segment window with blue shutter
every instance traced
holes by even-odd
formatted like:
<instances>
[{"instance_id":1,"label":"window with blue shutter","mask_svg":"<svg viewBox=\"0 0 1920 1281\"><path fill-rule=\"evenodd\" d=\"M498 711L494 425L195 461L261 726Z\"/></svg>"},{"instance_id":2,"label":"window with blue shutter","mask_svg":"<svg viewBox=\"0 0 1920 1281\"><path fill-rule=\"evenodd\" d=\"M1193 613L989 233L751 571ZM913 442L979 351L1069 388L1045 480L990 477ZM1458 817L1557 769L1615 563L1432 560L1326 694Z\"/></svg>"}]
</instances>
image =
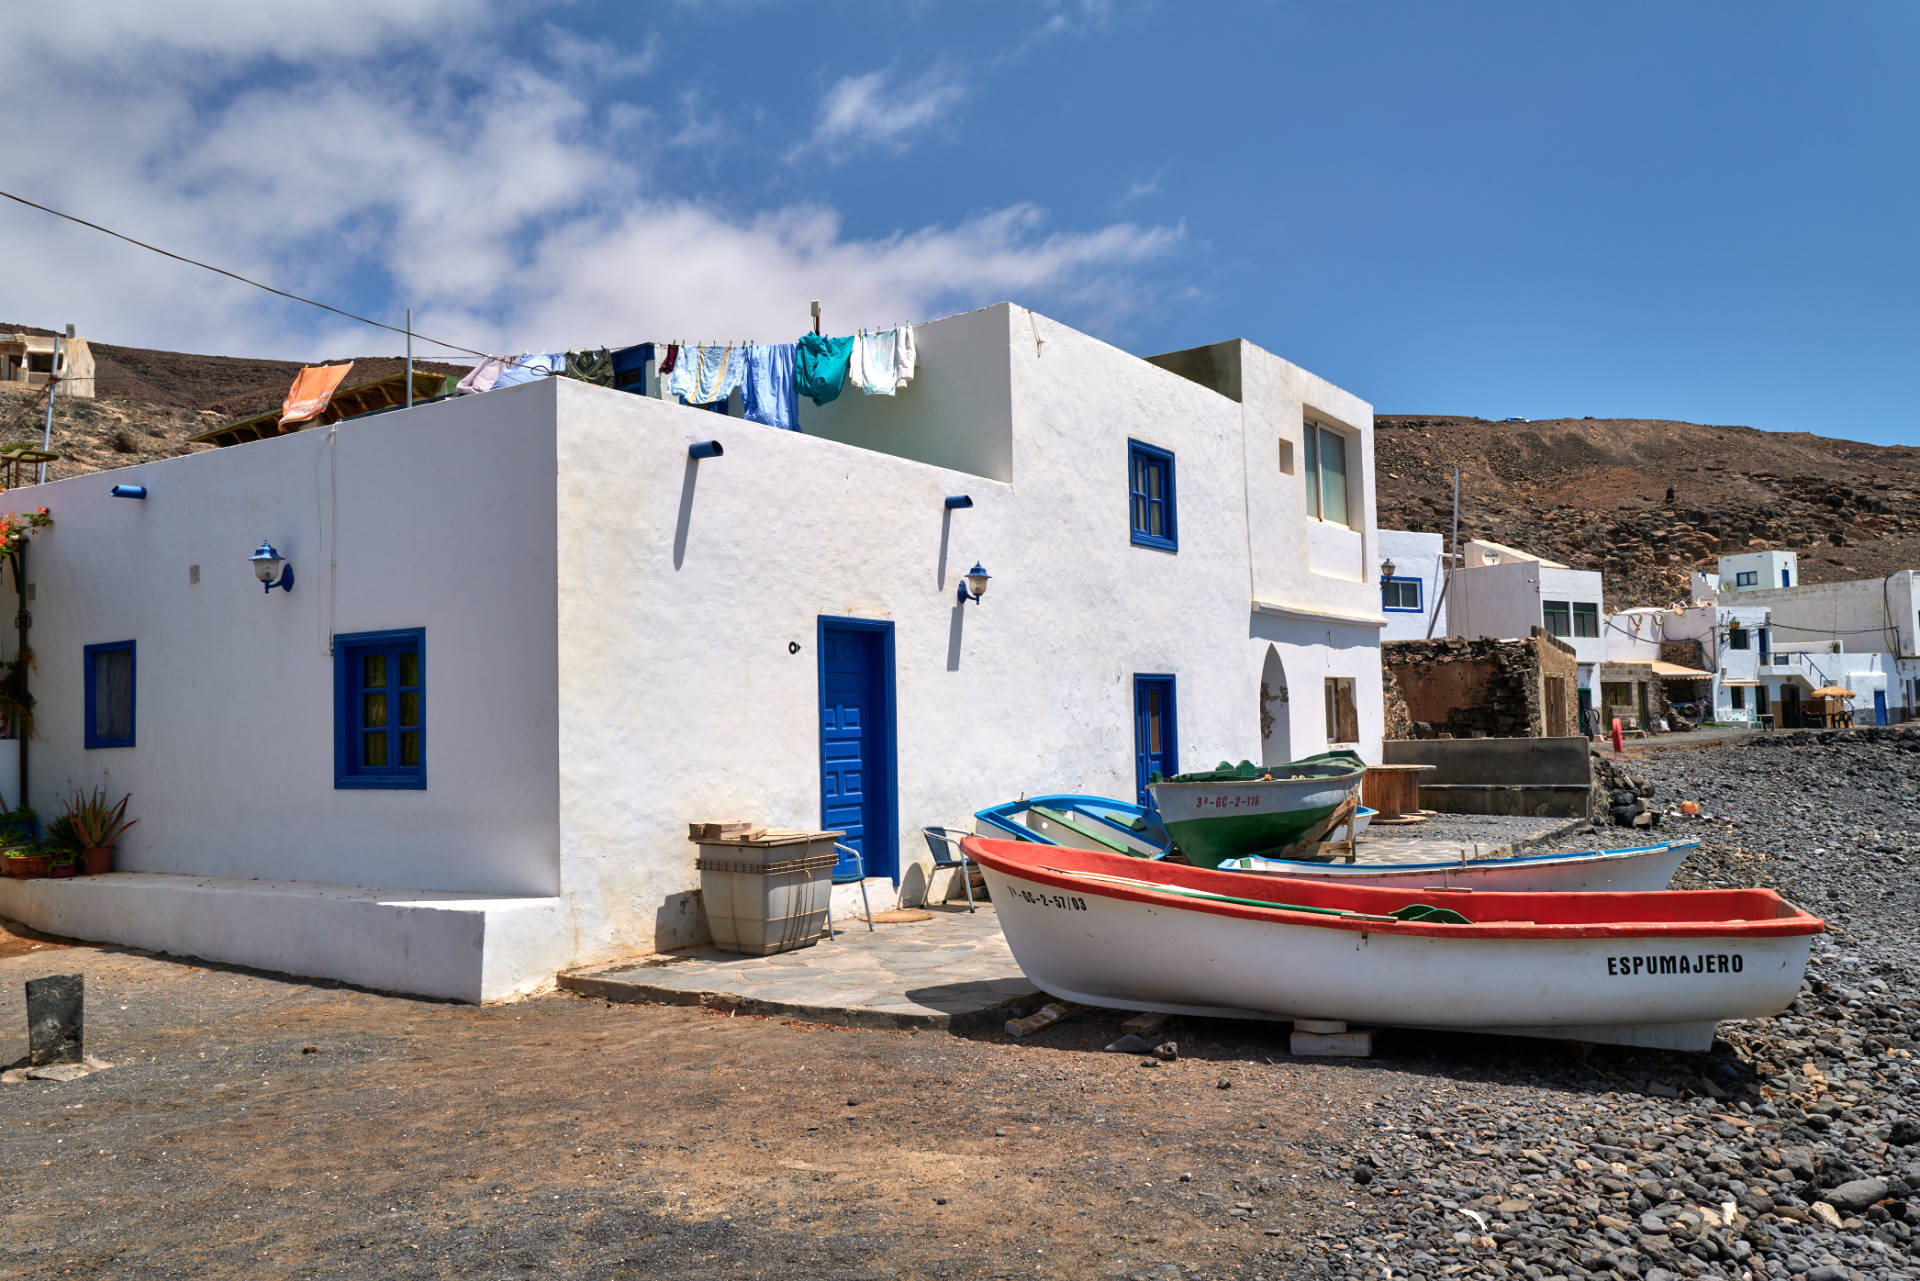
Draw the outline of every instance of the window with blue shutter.
<instances>
[{"instance_id":1,"label":"window with blue shutter","mask_svg":"<svg viewBox=\"0 0 1920 1281\"><path fill-rule=\"evenodd\" d=\"M335 719L336 789L424 789L426 785L424 674L424 629L413 629L337 636L335 642L336 715Z\"/></svg>"},{"instance_id":2,"label":"window with blue shutter","mask_svg":"<svg viewBox=\"0 0 1920 1281\"><path fill-rule=\"evenodd\" d=\"M1130 511L1131 540L1134 544L1177 552L1174 456L1171 452L1134 440L1129 440Z\"/></svg>"}]
</instances>

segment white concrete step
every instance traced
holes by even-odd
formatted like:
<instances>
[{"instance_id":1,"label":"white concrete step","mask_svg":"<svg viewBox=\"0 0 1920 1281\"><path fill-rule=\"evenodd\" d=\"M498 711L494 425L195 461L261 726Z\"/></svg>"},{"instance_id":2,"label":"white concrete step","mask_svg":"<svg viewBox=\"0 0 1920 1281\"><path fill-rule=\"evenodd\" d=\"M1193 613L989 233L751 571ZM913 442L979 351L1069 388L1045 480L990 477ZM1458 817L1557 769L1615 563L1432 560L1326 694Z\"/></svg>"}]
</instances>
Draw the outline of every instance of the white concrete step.
<instances>
[{"instance_id":1,"label":"white concrete step","mask_svg":"<svg viewBox=\"0 0 1920 1281\"><path fill-rule=\"evenodd\" d=\"M475 1002L497 1000L534 990L570 961L561 899L548 897L509 897L320 883L124 872L100 876L26 880L0 878L0 914L45 932L95 942L107 942L302 976L328 978L380 990Z\"/></svg>"}]
</instances>

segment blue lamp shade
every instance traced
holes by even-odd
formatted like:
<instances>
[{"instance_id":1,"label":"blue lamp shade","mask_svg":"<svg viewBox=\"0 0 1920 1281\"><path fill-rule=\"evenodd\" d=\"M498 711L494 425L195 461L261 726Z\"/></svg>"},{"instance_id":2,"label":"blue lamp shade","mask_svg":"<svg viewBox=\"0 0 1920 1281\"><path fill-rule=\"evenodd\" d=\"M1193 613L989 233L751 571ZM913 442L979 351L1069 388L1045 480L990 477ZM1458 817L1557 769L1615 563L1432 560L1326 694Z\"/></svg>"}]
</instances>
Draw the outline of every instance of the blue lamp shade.
<instances>
[{"instance_id":1,"label":"blue lamp shade","mask_svg":"<svg viewBox=\"0 0 1920 1281\"><path fill-rule=\"evenodd\" d=\"M958 597L961 603L971 600L978 602L984 594L991 577L979 562L974 565L964 576L959 588Z\"/></svg>"},{"instance_id":2,"label":"blue lamp shade","mask_svg":"<svg viewBox=\"0 0 1920 1281\"><path fill-rule=\"evenodd\" d=\"M263 585L263 592L269 592L277 586L290 592L294 578L292 568L270 543L265 540L249 559L257 578Z\"/></svg>"}]
</instances>

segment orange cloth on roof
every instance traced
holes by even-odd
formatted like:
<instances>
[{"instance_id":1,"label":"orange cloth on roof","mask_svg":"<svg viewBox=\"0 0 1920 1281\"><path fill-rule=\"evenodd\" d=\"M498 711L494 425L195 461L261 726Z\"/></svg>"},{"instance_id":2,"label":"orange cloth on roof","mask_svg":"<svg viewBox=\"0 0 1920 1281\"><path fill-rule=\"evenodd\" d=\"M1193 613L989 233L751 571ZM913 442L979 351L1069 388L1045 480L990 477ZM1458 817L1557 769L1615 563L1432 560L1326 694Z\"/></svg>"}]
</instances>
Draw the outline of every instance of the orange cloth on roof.
<instances>
[{"instance_id":1,"label":"orange cloth on roof","mask_svg":"<svg viewBox=\"0 0 1920 1281\"><path fill-rule=\"evenodd\" d=\"M325 410L333 393L353 366L353 361L345 364L303 368L296 377L284 401L280 425L310 421Z\"/></svg>"}]
</instances>

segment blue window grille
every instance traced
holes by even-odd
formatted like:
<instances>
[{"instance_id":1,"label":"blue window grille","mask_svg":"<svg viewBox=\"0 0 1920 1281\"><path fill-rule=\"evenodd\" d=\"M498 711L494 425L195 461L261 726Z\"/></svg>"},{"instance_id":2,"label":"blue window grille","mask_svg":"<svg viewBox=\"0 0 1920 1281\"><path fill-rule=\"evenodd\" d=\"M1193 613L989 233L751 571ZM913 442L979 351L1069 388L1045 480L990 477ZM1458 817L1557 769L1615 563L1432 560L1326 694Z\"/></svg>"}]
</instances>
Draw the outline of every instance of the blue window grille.
<instances>
[{"instance_id":1,"label":"blue window grille","mask_svg":"<svg viewBox=\"0 0 1920 1281\"><path fill-rule=\"evenodd\" d=\"M1177 519L1175 495L1175 462L1173 453L1135 440L1129 440L1131 543L1169 551L1177 551Z\"/></svg>"},{"instance_id":2,"label":"blue window grille","mask_svg":"<svg viewBox=\"0 0 1920 1281\"><path fill-rule=\"evenodd\" d=\"M127 641L86 646L84 652L84 691L85 725L84 745L86 749L128 747L135 745L136 673L136 643Z\"/></svg>"},{"instance_id":3,"label":"blue window grille","mask_svg":"<svg viewBox=\"0 0 1920 1281\"><path fill-rule=\"evenodd\" d=\"M335 713L336 789L422 789L426 788L424 629L408 629L337 636L334 641L336 709Z\"/></svg>"},{"instance_id":4,"label":"blue window grille","mask_svg":"<svg viewBox=\"0 0 1920 1281\"><path fill-rule=\"evenodd\" d=\"M1382 580L1382 609L1387 612L1423 612L1422 579L1397 576Z\"/></svg>"}]
</instances>

